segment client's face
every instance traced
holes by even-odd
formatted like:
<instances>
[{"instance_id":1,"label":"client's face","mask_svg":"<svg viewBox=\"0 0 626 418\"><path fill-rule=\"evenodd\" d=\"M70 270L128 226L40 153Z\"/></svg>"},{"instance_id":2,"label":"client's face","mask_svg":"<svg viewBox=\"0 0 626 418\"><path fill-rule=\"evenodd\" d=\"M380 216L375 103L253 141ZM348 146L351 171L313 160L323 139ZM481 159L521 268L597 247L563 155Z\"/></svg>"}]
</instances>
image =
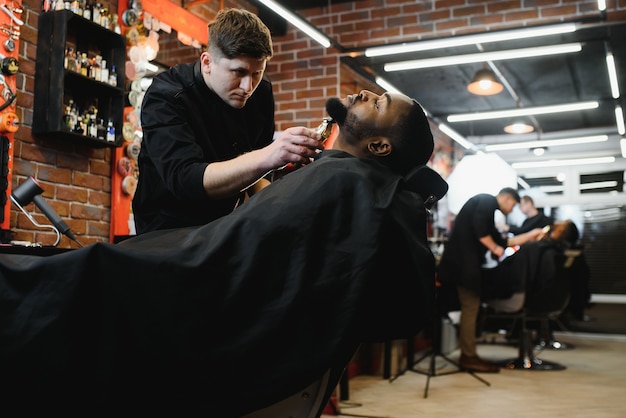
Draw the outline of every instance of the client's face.
<instances>
[{"instance_id":1,"label":"client's face","mask_svg":"<svg viewBox=\"0 0 626 418\"><path fill-rule=\"evenodd\" d=\"M357 95L350 95L343 99L335 98L329 99L326 104L327 112L338 124L343 130L355 139L359 140L378 135L388 135L401 120L408 115L412 105L412 100L405 95L394 93L386 93L378 95L364 89Z\"/></svg>"}]
</instances>

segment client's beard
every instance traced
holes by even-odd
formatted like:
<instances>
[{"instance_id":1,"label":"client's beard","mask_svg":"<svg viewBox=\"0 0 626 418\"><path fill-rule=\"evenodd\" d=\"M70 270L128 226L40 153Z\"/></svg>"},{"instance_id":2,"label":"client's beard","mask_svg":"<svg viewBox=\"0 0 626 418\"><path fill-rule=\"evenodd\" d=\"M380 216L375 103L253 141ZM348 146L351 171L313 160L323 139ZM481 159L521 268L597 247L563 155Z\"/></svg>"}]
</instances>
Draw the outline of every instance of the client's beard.
<instances>
[{"instance_id":1,"label":"client's beard","mask_svg":"<svg viewBox=\"0 0 626 418\"><path fill-rule=\"evenodd\" d=\"M332 119L340 125L343 125L346 119L348 112L347 106L346 108L339 98L334 97L327 100L326 104L326 108L327 112Z\"/></svg>"}]
</instances>

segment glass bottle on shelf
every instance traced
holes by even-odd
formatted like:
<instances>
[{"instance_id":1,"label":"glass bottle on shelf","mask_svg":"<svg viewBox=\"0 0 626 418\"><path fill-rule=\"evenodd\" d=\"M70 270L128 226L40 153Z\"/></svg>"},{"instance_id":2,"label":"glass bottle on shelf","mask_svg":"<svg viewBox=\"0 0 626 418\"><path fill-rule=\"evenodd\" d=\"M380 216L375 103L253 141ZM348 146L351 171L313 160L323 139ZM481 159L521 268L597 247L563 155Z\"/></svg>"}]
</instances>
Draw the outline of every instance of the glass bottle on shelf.
<instances>
[{"instance_id":1,"label":"glass bottle on shelf","mask_svg":"<svg viewBox=\"0 0 626 418\"><path fill-rule=\"evenodd\" d=\"M107 125L107 129L106 138L107 142L115 142L115 128L112 119L109 119Z\"/></svg>"},{"instance_id":2,"label":"glass bottle on shelf","mask_svg":"<svg viewBox=\"0 0 626 418\"><path fill-rule=\"evenodd\" d=\"M100 55L96 55L91 61L90 73L89 77L95 80L100 81L101 81L101 68L102 58Z\"/></svg>"},{"instance_id":3,"label":"glass bottle on shelf","mask_svg":"<svg viewBox=\"0 0 626 418\"><path fill-rule=\"evenodd\" d=\"M96 139L97 135L97 131L96 114L92 113L89 115L88 136Z\"/></svg>"},{"instance_id":4,"label":"glass bottle on shelf","mask_svg":"<svg viewBox=\"0 0 626 418\"><path fill-rule=\"evenodd\" d=\"M79 15L82 15L82 11L81 4L79 0L72 0L70 3L70 10L75 13Z\"/></svg>"},{"instance_id":5,"label":"glass bottle on shelf","mask_svg":"<svg viewBox=\"0 0 626 418\"><path fill-rule=\"evenodd\" d=\"M108 83L109 79L109 69L107 66L107 61L103 59L101 61L101 75L99 81L104 83Z\"/></svg>"},{"instance_id":6,"label":"glass bottle on shelf","mask_svg":"<svg viewBox=\"0 0 626 418\"><path fill-rule=\"evenodd\" d=\"M75 67L74 71L80 74L81 72L82 65L81 62L81 53L78 51L76 51L75 56Z\"/></svg>"},{"instance_id":7,"label":"glass bottle on shelf","mask_svg":"<svg viewBox=\"0 0 626 418\"><path fill-rule=\"evenodd\" d=\"M66 68L71 71L76 72L77 70L77 59L76 54L73 48L69 46L68 50L67 61L67 66Z\"/></svg>"},{"instance_id":8,"label":"glass bottle on shelf","mask_svg":"<svg viewBox=\"0 0 626 418\"><path fill-rule=\"evenodd\" d=\"M65 52L64 61L64 68L67 69L69 68L69 59L70 53L72 49L71 47L67 47Z\"/></svg>"},{"instance_id":9,"label":"glass bottle on shelf","mask_svg":"<svg viewBox=\"0 0 626 418\"><path fill-rule=\"evenodd\" d=\"M80 64L80 74L84 76L88 76L89 75L89 71L90 63L86 53L82 52L84 53L81 53Z\"/></svg>"},{"instance_id":10,"label":"glass bottle on shelf","mask_svg":"<svg viewBox=\"0 0 626 418\"><path fill-rule=\"evenodd\" d=\"M88 132L90 119L89 114L88 112L84 112L84 113L82 116L82 124L81 122L82 133L84 136L88 136Z\"/></svg>"},{"instance_id":11,"label":"glass bottle on shelf","mask_svg":"<svg viewBox=\"0 0 626 418\"><path fill-rule=\"evenodd\" d=\"M90 0L87 0L84 7L83 12L83 17L88 20L92 20L92 4Z\"/></svg>"},{"instance_id":12,"label":"glass bottle on shelf","mask_svg":"<svg viewBox=\"0 0 626 418\"><path fill-rule=\"evenodd\" d=\"M98 119L97 122L96 130L97 134L96 135L97 139L104 140L106 140L107 130L107 128L104 124L104 120L102 119Z\"/></svg>"},{"instance_id":13,"label":"glass bottle on shelf","mask_svg":"<svg viewBox=\"0 0 626 418\"><path fill-rule=\"evenodd\" d=\"M121 34L121 28L119 24L119 20L117 14L113 13L112 15L111 13L112 29L113 31L118 34Z\"/></svg>"},{"instance_id":14,"label":"glass bottle on shelf","mask_svg":"<svg viewBox=\"0 0 626 418\"><path fill-rule=\"evenodd\" d=\"M92 21L98 24L102 23L101 22L101 11L102 5L99 3L97 3L93 6L92 11Z\"/></svg>"},{"instance_id":15,"label":"glass bottle on shelf","mask_svg":"<svg viewBox=\"0 0 626 418\"><path fill-rule=\"evenodd\" d=\"M74 102L70 99L69 103L65 106L64 116L63 119L64 129L68 131L71 131L73 126L72 124L71 111L71 103Z\"/></svg>"},{"instance_id":16,"label":"glass bottle on shelf","mask_svg":"<svg viewBox=\"0 0 626 418\"><path fill-rule=\"evenodd\" d=\"M112 65L110 71L108 83L112 86L117 86L117 79L116 66L114 65Z\"/></svg>"},{"instance_id":17,"label":"glass bottle on shelf","mask_svg":"<svg viewBox=\"0 0 626 418\"><path fill-rule=\"evenodd\" d=\"M108 9L103 7L101 10L100 21L100 25L107 29L110 29L110 17L108 11Z\"/></svg>"}]
</instances>

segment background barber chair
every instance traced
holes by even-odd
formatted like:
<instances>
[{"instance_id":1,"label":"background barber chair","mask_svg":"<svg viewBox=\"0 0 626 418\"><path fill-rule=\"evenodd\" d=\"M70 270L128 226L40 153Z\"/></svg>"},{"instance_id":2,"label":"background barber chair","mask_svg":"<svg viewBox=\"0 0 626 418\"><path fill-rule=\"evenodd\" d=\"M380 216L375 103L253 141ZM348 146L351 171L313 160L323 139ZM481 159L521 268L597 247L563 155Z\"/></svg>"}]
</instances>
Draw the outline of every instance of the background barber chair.
<instances>
[{"instance_id":1,"label":"background barber chair","mask_svg":"<svg viewBox=\"0 0 626 418\"><path fill-rule=\"evenodd\" d=\"M534 370L563 370L567 367L561 364L538 359L535 355L535 346L533 342L534 330L529 329L527 325L529 321L548 321L559 316L565 309L569 303L571 291L571 276L575 259L581 254L581 250L575 249L555 254L555 275L552 287L541 294L531 292L527 293L525 307L521 312L512 315L515 319L519 319L521 326L521 333L518 348L518 357L505 360L499 363L500 367L511 369Z\"/></svg>"},{"instance_id":2,"label":"background barber chair","mask_svg":"<svg viewBox=\"0 0 626 418\"><path fill-rule=\"evenodd\" d=\"M579 276L576 278L571 277L572 295L569 300L569 304L568 308L573 304L582 304L583 300L576 300L577 294L579 299L589 299L582 295L588 295L588 289L585 282L585 275L589 274L588 267L583 255L583 247L579 246L577 247L565 250L565 255L567 258L565 261L566 267L571 272ZM573 344L561 342L555 339L554 332L555 326L558 326L561 331L567 331L566 325L561 321L562 311L555 314L540 319L539 322L535 344L536 349L566 350L575 348Z\"/></svg>"}]
</instances>

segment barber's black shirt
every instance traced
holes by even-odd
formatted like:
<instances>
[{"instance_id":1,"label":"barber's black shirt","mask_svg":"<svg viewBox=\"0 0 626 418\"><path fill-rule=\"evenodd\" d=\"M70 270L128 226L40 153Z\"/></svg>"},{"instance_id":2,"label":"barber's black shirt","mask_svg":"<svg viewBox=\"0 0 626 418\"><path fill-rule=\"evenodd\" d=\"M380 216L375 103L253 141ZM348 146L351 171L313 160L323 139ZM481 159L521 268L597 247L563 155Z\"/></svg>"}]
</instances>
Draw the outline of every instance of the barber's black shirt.
<instances>
[{"instance_id":1,"label":"barber's black shirt","mask_svg":"<svg viewBox=\"0 0 626 418\"><path fill-rule=\"evenodd\" d=\"M480 294L482 278L481 266L485 261L485 255L488 250L480 241L481 237L490 235L498 245L506 246L506 241L497 230L494 220L494 212L499 209L496 197L489 194L478 194L467 201L457 215L447 243L445 245L438 271L438 278L443 282L458 284Z\"/></svg>"},{"instance_id":2,"label":"barber's black shirt","mask_svg":"<svg viewBox=\"0 0 626 418\"><path fill-rule=\"evenodd\" d=\"M157 76L146 92L142 105L141 120L143 139L138 160L139 182L133 201L133 211L137 232L142 233L154 230L205 224L232 211L240 196L233 196L222 199L209 199L206 195L202 183L204 170L209 163L231 159L243 153L266 146L271 143L274 131L274 102L271 83L264 79L243 109L236 109L221 100L205 83L200 72L200 62L180 64Z\"/></svg>"},{"instance_id":3,"label":"barber's black shirt","mask_svg":"<svg viewBox=\"0 0 626 418\"><path fill-rule=\"evenodd\" d=\"M528 232L536 228L541 228L547 225L551 225L553 223L552 219L541 212L538 212L537 215L531 217L527 217L520 226L510 225L509 232L515 235L518 235L523 233Z\"/></svg>"}]
</instances>

